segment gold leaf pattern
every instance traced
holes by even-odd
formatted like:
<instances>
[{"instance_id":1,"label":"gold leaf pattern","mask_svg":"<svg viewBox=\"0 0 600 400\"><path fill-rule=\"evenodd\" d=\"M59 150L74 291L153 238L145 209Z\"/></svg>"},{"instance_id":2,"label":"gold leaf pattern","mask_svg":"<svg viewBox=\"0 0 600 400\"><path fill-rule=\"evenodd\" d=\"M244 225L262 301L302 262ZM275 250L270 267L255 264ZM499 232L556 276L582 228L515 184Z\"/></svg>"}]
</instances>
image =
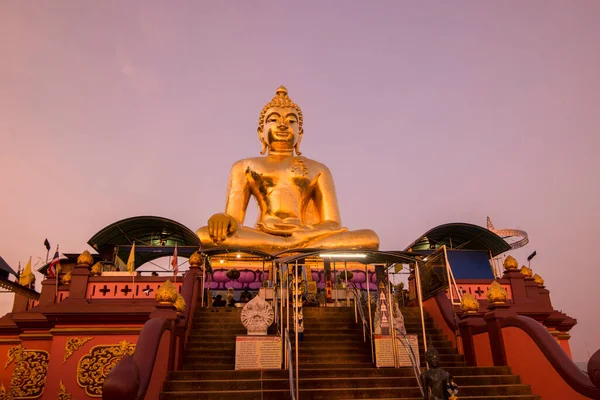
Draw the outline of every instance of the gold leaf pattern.
<instances>
[{"instance_id":1,"label":"gold leaf pattern","mask_svg":"<svg viewBox=\"0 0 600 400\"><path fill-rule=\"evenodd\" d=\"M112 369L122 358L125 354L133 355L136 346L126 340L124 340L115 345L103 345L93 347L88 354L84 355L79 361L77 371L77 382L85 391L88 396L93 397L102 397L102 386L104 381Z\"/></svg>"},{"instance_id":2,"label":"gold leaf pattern","mask_svg":"<svg viewBox=\"0 0 600 400\"><path fill-rule=\"evenodd\" d=\"M69 394L66 389L66 388L61 380L59 384L59 391L58 395L57 400L71 400L72 396L72 394Z\"/></svg>"},{"instance_id":3,"label":"gold leaf pattern","mask_svg":"<svg viewBox=\"0 0 600 400\"><path fill-rule=\"evenodd\" d=\"M49 358L49 353L43 350L27 350L20 345L14 347L9 350L9 359L6 365L8 366L13 360L16 364L12 375L10 392L14 398L23 399L32 399L40 397L43 392L48 368Z\"/></svg>"},{"instance_id":4,"label":"gold leaf pattern","mask_svg":"<svg viewBox=\"0 0 600 400\"><path fill-rule=\"evenodd\" d=\"M83 345L89 341L93 339L93 337L79 338L75 337L72 337L67 339L65 346L65 353L63 363L65 363L74 353L76 351Z\"/></svg>"},{"instance_id":5,"label":"gold leaf pattern","mask_svg":"<svg viewBox=\"0 0 600 400\"><path fill-rule=\"evenodd\" d=\"M0 400L12 400L14 399L12 394L10 390L7 391L4 385L5 384L0 384Z\"/></svg>"}]
</instances>

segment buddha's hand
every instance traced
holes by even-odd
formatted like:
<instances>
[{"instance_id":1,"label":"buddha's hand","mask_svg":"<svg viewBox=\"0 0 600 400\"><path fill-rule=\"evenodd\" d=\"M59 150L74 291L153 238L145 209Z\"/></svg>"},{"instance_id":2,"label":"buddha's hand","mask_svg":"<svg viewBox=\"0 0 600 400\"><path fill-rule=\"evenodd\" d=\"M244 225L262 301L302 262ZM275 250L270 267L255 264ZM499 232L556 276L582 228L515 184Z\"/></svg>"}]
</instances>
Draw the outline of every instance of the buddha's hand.
<instances>
[{"instance_id":1,"label":"buddha's hand","mask_svg":"<svg viewBox=\"0 0 600 400\"><path fill-rule=\"evenodd\" d=\"M237 231L239 227L239 222L234 218L224 213L219 213L210 217L208 221L208 232L210 237L215 244L219 244L225 241L229 235L231 235Z\"/></svg>"}]
</instances>

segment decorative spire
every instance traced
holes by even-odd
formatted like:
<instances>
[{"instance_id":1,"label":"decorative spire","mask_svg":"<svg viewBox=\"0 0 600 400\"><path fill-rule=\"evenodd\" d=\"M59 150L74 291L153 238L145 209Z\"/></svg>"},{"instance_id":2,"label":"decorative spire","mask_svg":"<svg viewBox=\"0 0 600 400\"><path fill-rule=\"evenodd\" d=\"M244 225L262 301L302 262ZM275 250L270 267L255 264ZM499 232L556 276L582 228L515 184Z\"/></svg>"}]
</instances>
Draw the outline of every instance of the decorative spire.
<instances>
[{"instance_id":1,"label":"decorative spire","mask_svg":"<svg viewBox=\"0 0 600 400\"><path fill-rule=\"evenodd\" d=\"M497 281L493 281L487 291L486 295L487 301L488 299L489 304L505 304L508 298L508 294L505 288L500 285Z\"/></svg>"},{"instance_id":2,"label":"decorative spire","mask_svg":"<svg viewBox=\"0 0 600 400\"><path fill-rule=\"evenodd\" d=\"M533 273L532 274L532 270L526 266L523 265L520 271L522 275L526 278L531 278Z\"/></svg>"},{"instance_id":3,"label":"decorative spire","mask_svg":"<svg viewBox=\"0 0 600 400\"><path fill-rule=\"evenodd\" d=\"M177 291L169 279L160 286L156 293L155 298L160 304L174 304L177 300Z\"/></svg>"},{"instance_id":4,"label":"decorative spire","mask_svg":"<svg viewBox=\"0 0 600 400\"><path fill-rule=\"evenodd\" d=\"M460 304L460 307L462 311L466 314L474 314L478 312L479 310L479 303L477 299L471 294L469 293L465 293L462 297Z\"/></svg>"},{"instance_id":5,"label":"decorative spire","mask_svg":"<svg viewBox=\"0 0 600 400\"><path fill-rule=\"evenodd\" d=\"M86 250L81 253L77 259L77 264L80 265L87 265L88 267L92 265L93 263L93 258L89 251Z\"/></svg>"},{"instance_id":6,"label":"decorative spire","mask_svg":"<svg viewBox=\"0 0 600 400\"><path fill-rule=\"evenodd\" d=\"M537 286L544 286L544 280L540 275L536 273L533 277L534 281L539 285Z\"/></svg>"},{"instance_id":7,"label":"decorative spire","mask_svg":"<svg viewBox=\"0 0 600 400\"><path fill-rule=\"evenodd\" d=\"M505 270L508 271L517 271L519 266L517 260L512 256L508 256L505 260L503 264Z\"/></svg>"}]
</instances>

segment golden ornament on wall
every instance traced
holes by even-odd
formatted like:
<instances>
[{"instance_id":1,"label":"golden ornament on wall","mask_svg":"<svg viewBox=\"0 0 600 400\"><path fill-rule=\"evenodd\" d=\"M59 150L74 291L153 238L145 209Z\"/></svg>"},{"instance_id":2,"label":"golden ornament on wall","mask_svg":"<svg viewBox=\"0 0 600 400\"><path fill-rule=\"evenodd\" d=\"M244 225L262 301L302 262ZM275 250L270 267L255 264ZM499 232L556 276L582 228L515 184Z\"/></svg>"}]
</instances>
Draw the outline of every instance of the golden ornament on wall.
<instances>
[{"instance_id":1,"label":"golden ornament on wall","mask_svg":"<svg viewBox=\"0 0 600 400\"><path fill-rule=\"evenodd\" d=\"M503 265L505 270L508 271L517 271L519 266L517 261L514 257L510 256L509 256L504 260Z\"/></svg>"},{"instance_id":2,"label":"golden ornament on wall","mask_svg":"<svg viewBox=\"0 0 600 400\"><path fill-rule=\"evenodd\" d=\"M537 286L543 286L544 284L544 280L540 275L536 273L533 277L534 281L539 285Z\"/></svg>"},{"instance_id":3,"label":"golden ornament on wall","mask_svg":"<svg viewBox=\"0 0 600 400\"><path fill-rule=\"evenodd\" d=\"M161 304L174 304L177 300L177 291L169 279L162 284L156 292L155 299Z\"/></svg>"},{"instance_id":4,"label":"golden ornament on wall","mask_svg":"<svg viewBox=\"0 0 600 400\"><path fill-rule=\"evenodd\" d=\"M86 250L80 254L77 259L77 264L80 265L84 265L91 266L93 263L93 258L89 251Z\"/></svg>"},{"instance_id":5,"label":"golden ornament on wall","mask_svg":"<svg viewBox=\"0 0 600 400\"><path fill-rule=\"evenodd\" d=\"M7 390L4 385L5 384L0 384L0 400L13 400L14 398L10 390Z\"/></svg>"},{"instance_id":6,"label":"golden ornament on wall","mask_svg":"<svg viewBox=\"0 0 600 400\"><path fill-rule=\"evenodd\" d=\"M203 265L203 260L202 256L197 252L199 251L195 251L189 258L189 262L190 266L195 267L199 267Z\"/></svg>"},{"instance_id":7,"label":"golden ornament on wall","mask_svg":"<svg viewBox=\"0 0 600 400\"><path fill-rule=\"evenodd\" d=\"M66 388L61 380L59 383L59 390L57 400L71 400L72 398L72 394L69 394L66 389Z\"/></svg>"},{"instance_id":8,"label":"golden ornament on wall","mask_svg":"<svg viewBox=\"0 0 600 400\"><path fill-rule=\"evenodd\" d=\"M523 276L527 278L531 278L533 273L532 274L532 270L526 266L522 266L520 271Z\"/></svg>"},{"instance_id":9,"label":"golden ornament on wall","mask_svg":"<svg viewBox=\"0 0 600 400\"><path fill-rule=\"evenodd\" d=\"M174 304L175 307L177 312L179 313L183 313L184 312L186 308L186 304L184 299L182 295L181 294L177 294L177 299Z\"/></svg>"},{"instance_id":10,"label":"golden ornament on wall","mask_svg":"<svg viewBox=\"0 0 600 400\"><path fill-rule=\"evenodd\" d=\"M49 352L42 350L32 350L26 349L19 345L11 348L8 353L9 358L5 366L5 369L14 361L16 365L12 375L10 392L13 397L21 399L30 398L36 398L41 396L43 392L46 378L49 360Z\"/></svg>"},{"instance_id":11,"label":"golden ornament on wall","mask_svg":"<svg viewBox=\"0 0 600 400\"><path fill-rule=\"evenodd\" d=\"M93 337L80 338L74 337L70 337L72 338L68 338L65 344L65 351L63 363L65 363L74 353L76 351L83 345L93 339Z\"/></svg>"},{"instance_id":12,"label":"golden ornament on wall","mask_svg":"<svg viewBox=\"0 0 600 400\"><path fill-rule=\"evenodd\" d=\"M71 282L72 278L71 271L70 271L61 277L61 282L66 285L69 285Z\"/></svg>"},{"instance_id":13,"label":"golden ornament on wall","mask_svg":"<svg viewBox=\"0 0 600 400\"><path fill-rule=\"evenodd\" d=\"M136 346L124 339L123 341L115 345L106 345L96 346L90 349L89 353L83 356L79 361L77 369L77 382L85 391L88 396L93 397L102 397L102 386L104 381L114 366L121 360L124 355L133 355Z\"/></svg>"},{"instance_id":14,"label":"golden ornament on wall","mask_svg":"<svg viewBox=\"0 0 600 400\"><path fill-rule=\"evenodd\" d=\"M473 295L469 293L465 293L462 297L460 304L460 307L463 312L467 314L474 314L478 312L479 310L479 303L478 301Z\"/></svg>"},{"instance_id":15,"label":"golden ornament on wall","mask_svg":"<svg viewBox=\"0 0 600 400\"><path fill-rule=\"evenodd\" d=\"M103 264L100 262L96 262L91 268L91 275L94 276L100 276L102 272L103 268Z\"/></svg>"},{"instance_id":16,"label":"golden ornament on wall","mask_svg":"<svg viewBox=\"0 0 600 400\"><path fill-rule=\"evenodd\" d=\"M508 298L508 294L505 288L500 285L496 280L490 286L487 291L486 296L487 299L490 304L505 304Z\"/></svg>"}]
</instances>

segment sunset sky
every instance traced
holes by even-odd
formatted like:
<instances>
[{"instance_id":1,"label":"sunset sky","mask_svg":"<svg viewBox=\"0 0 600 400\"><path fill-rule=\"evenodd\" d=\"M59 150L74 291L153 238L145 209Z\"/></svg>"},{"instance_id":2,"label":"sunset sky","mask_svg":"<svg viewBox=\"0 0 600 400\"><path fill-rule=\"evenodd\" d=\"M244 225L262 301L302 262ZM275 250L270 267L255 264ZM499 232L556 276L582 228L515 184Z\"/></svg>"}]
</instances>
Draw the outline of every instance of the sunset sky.
<instances>
[{"instance_id":1,"label":"sunset sky","mask_svg":"<svg viewBox=\"0 0 600 400\"><path fill-rule=\"evenodd\" d=\"M171 218L196 231L213 213L223 211L229 169L235 160L259 155L260 145L256 132L259 111L282 84L304 112L303 155L327 164L334 175L344 225L351 229L370 228L379 233L382 249L401 250L431 227L449 222L467 222L484 226L489 214L497 228L523 229L529 233L530 245L512 253L522 264L533 250L538 250L531 267L544 278L555 308L579 320L571 332L574 360L583 361L600 346L597 300L599 278L596 236L600 222L600 131L600 2L595 0L561 1L333 1L129 1L65 2L2 1L0 10L0 254L14 269L29 258L45 257L44 238L65 252L92 250L85 244L94 233L112 222L141 214ZM13 295L1 294L0 314L10 311Z\"/></svg>"}]
</instances>

